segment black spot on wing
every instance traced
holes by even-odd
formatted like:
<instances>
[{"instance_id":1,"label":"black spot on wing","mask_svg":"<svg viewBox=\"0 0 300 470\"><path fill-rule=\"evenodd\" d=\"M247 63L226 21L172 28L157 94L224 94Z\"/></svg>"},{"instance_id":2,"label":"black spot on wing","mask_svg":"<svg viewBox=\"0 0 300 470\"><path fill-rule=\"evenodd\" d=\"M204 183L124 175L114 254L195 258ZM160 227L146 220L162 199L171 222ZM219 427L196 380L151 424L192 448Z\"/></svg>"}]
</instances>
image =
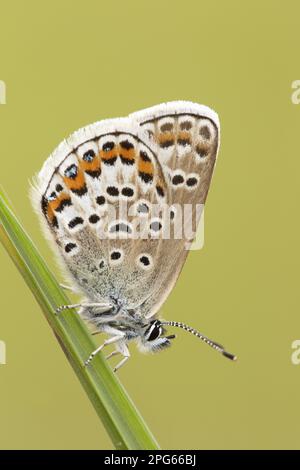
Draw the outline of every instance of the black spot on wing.
<instances>
[{"instance_id":1,"label":"black spot on wing","mask_svg":"<svg viewBox=\"0 0 300 470\"><path fill-rule=\"evenodd\" d=\"M85 222L84 221L81 217L76 217L71 220L70 221L68 224L69 228L72 228L70 229L77 227L75 226L81 225Z\"/></svg>"},{"instance_id":2,"label":"black spot on wing","mask_svg":"<svg viewBox=\"0 0 300 470\"><path fill-rule=\"evenodd\" d=\"M148 266L150 265L150 261L148 257L144 255L145 256L141 256L140 259L140 261L143 265Z\"/></svg>"},{"instance_id":3,"label":"black spot on wing","mask_svg":"<svg viewBox=\"0 0 300 470\"><path fill-rule=\"evenodd\" d=\"M71 191L75 194L81 197L82 196L86 194L88 190L87 191L87 187L85 183L82 187L78 188L71 188Z\"/></svg>"},{"instance_id":4,"label":"black spot on wing","mask_svg":"<svg viewBox=\"0 0 300 470\"><path fill-rule=\"evenodd\" d=\"M119 189L117 187L113 186L108 186L106 190L108 195L116 197L119 196Z\"/></svg>"},{"instance_id":5,"label":"black spot on wing","mask_svg":"<svg viewBox=\"0 0 300 470\"><path fill-rule=\"evenodd\" d=\"M62 199L60 203L56 209L55 210L55 211L60 213L61 212L62 212L64 208L72 205L72 203L71 198L65 198L63 199Z\"/></svg>"},{"instance_id":6,"label":"black spot on wing","mask_svg":"<svg viewBox=\"0 0 300 470\"><path fill-rule=\"evenodd\" d=\"M90 214L89 221L92 224L96 224L100 219L100 217L96 214L92 214L91 216Z\"/></svg>"},{"instance_id":7,"label":"black spot on wing","mask_svg":"<svg viewBox=\"0 0 300 470\"><path fill-rule=\"evenodd\" d=\"M189 138L179 138L177 141L178 145L183 146L183 147L187 146L191 144L191 139Z\"/></svg>"},{"instance_id":8,"label":"black spot on wing","mask_svg":"<svg viewBox=\"0 0 300 470\"><path fill-rule=\"evenodd\" d=\"M190 130L192 127L192 123L189 121L184 121L180 123L180 129L183 130Z\"/></svg>"},{"instance_id":9,"label":"black spot on wing","mask_svg":"<svg viewBox=\"0 0 300 470\"><path fill-rule=\"evenodd\" d=\"M123 196L128 197L132 197L134 195L134 191L133 188L129 187L123 187L121 192Z\"/></svg>"},{"instance_id":10,"label":"black spot on wing","mask_svg":"<svg viewBox=\"0 0 300 470\"><path fill-rule=\"evenodd\" d=\"M147 153L148 152L142 151L140 151L140 156L141 160L143 160L145 162L151 162L151 160Z\"/></svg>"},{"instance_id":11,"label":"black spot on wing","mask_svg":"<svg viewBox=\"0 0 300 470\"><path fill-rule=\"evenodd\" d=\"M172 180L172 184L174 185L178 185L183 183L184 181L184 179L182 175L181 174L177 174L173 176Z\"/></svg>"},{"instance_id":12,"label":"black spot on wing","mask_svg":"<svg viewBox=\"0 0 300 470\"><path fill-rule=\"evenodd\" d=\"M97 196L96 201L97 204L100 205L104 205L105 203L105 197L101 195L102 196Z\"/></svg>"},{"instance_id":13,"label":"black spot on wing","mask_svg":"<svg viewBox=\"0 0 300 470\"><path fill-rule=\"evenodd\" d=\"M85 173L92 177L93 178L98 178L101 174L101 170L100 168L96 170L85 170Z\"/></svg>"},{"instance_id":14,"label":"black spot on wing","mask_svg":"<svg viewBox=\"0 0 300 470\"><path fill-rule=\"evenodd\" d=\"M78 246L74 243L70 242L71 243L66 244L65 248L65 252L68 253L75 249Z\"/></svg>"},{"instance_id":15,"label":"black spot on wing","mask_svg":"<svg viewBox=\"0 0 300 470\"><path fill-rule=\"evenodd\" d=\"M71 165L65 169L64 173L66 177L71 179L75 179L78 173L78 167L74 164Z\"/></svg>"},{"instance_id":16,"label":"black spot on wing","mask_svg":"<svg viewBox=\"0 0 300 470\"><path fill-rule=\"evenodd\" d=\"M58 228L59 226L58 221L56 216L55 215L52 219L51 224L53 227Z\"/></svg>"},{"instance_id":17,"label":"black spot on wing","mask_svg":"<svg viewBox=\"0 0 300 470\"><path fill-rule=\"evenodd\" d=\"M87 151L83 154L83 157L82 157L84 161L90 162L94 159L95 155L95 154L94 150L91 149Z\"/></svg>"},{"instance_id":18,"label":"black spot on wing","mask_svg":"<svg viewBox=\"0 0 300 470\"><path fill-rule=\"evenodd\" d=\"M187 186L192 187L197 185L198 181L199 180L195 177L191 177L189 178L188 178L186 182Z\"/></svg>"},{"instance_id":19,"label":"black spot on wing","mask_svg":"<svg viewBox=\"0 0 300 470\"><path fill-rule=\"evenodd\" d=\"M134 159L127 158L121 155L120 156L121 162L125 165L131 166L134 165L135 161Z\"/></svg>"},{"instance_id":20,"label":"black spot on wing","mask_svg":"<svg viewBox=\"0 0 300 470\"><path fill-rule=\"evenodd\" d=\"M169 122L165 122L167 123L162 124L160 128L161 132L163 132L172 131L173 129L173 123Z\"/></svg>"},{"instance_id":21,"label":"black spot on wing","mask_svg":"<svg viewBox=\"0 0 300 470\"><path fill-rule=\"evenodd\" d=\"M109 166L113 166L115 163L117 159L117 156L113 157L110 157L112 158L102 160L105 165Z\"/></svg>"},{"instance_id":22,"label":"black spot on wing","mask_svg":"<svg viewBox=\"0 0 300 470\"><path fill-rule=\"evenodd\" d=\"M110 256L112 260L116 260L120 259L122 254L121 253L120 251L113 251Z\"/></svg>"},{"instance_id":23,"label":"black spot on wing","mask_svg":"<svg viewBox=\"0 0 300 470\"><path fill-rule=\"evenodd\" d=\"M161 197L164 197L164 188L163 190L162 186L158 185L156 187L157 194Z\"/></svg>"},{"instance_id":24,"label":"black spot on wing","mask_svg":"<svg viewBox=\"0 0 300 470\"><path fill-rule=\"evenodd\" d=\"M121 149L122 148L126 150L129 150L134 148L134 145L130 142L127 140L120 142Z\"/></svg>"},{"instance_id":25,"label":"black spot on wing","mask_svg":"<svg viewBox=\"0 0 300 470\"><path fill-rule=\"evenodd\" d=\"M153 175L148 173L142 172L140 170L139 175L139 177L146 183L151 183L153 180Z\"/></svg>"},{"instance_id":26,"label":"black spot on wing","mask_svg":"<svg viewBox=\"0 0 300 470\"><path fill-rule=\"evenodd\" d=\"M105 152L111 151L115 146L115 143L113 142L108 142L110 141L106 142L105 142L102 147L102 150Z\"/></svg>"},{"instance_id":27,"label":"black spot on wing","mask_svg":"<svg viewBox=\"0 0 300 470\"><path fill-rule=\"evenodd\" d=\"M199 158L205 158L208 154L208 150L199 145L197 147L196 145L196 150L197 154L201 157Z\"/></svg>"},{"instance_id":28,"label":"black spot on wing","mask_svg":"<svg viewBox=\"0 0 300 470\"><path fill-rule=\"evenodd\" d=\"M208 126L205 125L201 127L199 133L204 139L209 140L211 136L211 134L210 130Z\"/></svg>"},{"instance_id":29,"label":"black spot on wing","mask_svg":"<svg viewBox=\"0 0 300 470\"><path fill-rule=\"evenodd\" d=\"M160 147L164 149L173 146L175 142L174 139L170 139L166 140L160 143Z\"/></svg>"}]
</instances>

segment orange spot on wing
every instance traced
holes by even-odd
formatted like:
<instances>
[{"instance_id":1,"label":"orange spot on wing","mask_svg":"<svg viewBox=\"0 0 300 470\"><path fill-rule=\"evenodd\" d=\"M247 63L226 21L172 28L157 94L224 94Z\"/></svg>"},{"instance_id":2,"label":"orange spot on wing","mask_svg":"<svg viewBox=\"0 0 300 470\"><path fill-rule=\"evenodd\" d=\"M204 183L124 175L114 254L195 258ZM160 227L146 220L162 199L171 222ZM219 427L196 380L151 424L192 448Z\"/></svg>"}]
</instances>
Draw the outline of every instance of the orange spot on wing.
<instances>
[{"instance_id":1,"label":"orange spot on wing","mask_svg":"<svg viewBox=\"0 0 300 470\"><path fill-rule=\"evenodd\" d=\"M68 201L69 205L71 200L68 194L66 193L61 193L59 196L54 199L50 201L45 200L44 212L46 217L48 221L51 225L56 225L57 223L55 211L58 209L59 211L59 207L63 207L63 205L64 201Z\"/></svg>"},{"instance_id":2,"label":"orange spot on wing","mask_svg":"<svg viewBox=\"0 0 300 470\"><path fill-rule=\"evenodd\" d=\"M73 189L78 190L85 186L85 179L84 174L81 168L79 166L77 176L74 178L69 178L66 176L64 176L64 182L68 189L73 190Z\"/></svg>"},{"instance_id":3,"label":"orange spot on wing","mask_svg":"<svg viewBox=\"0 0 300 470\"><path fill-rule=\"evenodd\" d=\"M138 168L139 172L140 172L153 175L154 171L154 168L152 163L147 161L144 161L140 159L139 161Z\"/></svg>"},{"instance_id":4,"label":"orange spot on wing","mask_svg":"<svg viewBox=\"0 0 300 470\"><path fill-rule=\"evenodd\" d=\"M52 211L52 212L56 210L60 205L63 200L71 199L70 198L70 196L66 193L61 193L57 198L53 200L48 203L48 211Z\"/></svg>"},{"instance_id":5,"label":"orange spot on wing","mask_svg":"<svg viewBox=\"0 0 300 470\"><path fill-rule=\"evenodd\" d=\"M101 163L99 154L95 156L92 161L80 160L80 167L82 171L87 171L85 170L92 171L96 171L100 169L101 167Z\"/></svg>"},{"instance_id":6,"label":"orange spot on wing","mask_svg":"<svg viewBox=\"0 0 300 470\"><path fill-rule=\"evenodd\" d=\"M134 148L130 149L126 149L119 147L118 146L118 151L121 157L122 158L126 160L131 160L131 161L135 159L135 152Z\"/></svg>"},{"instance_id":7,"label":"orange spot on wing","mask_svg":"<svg viewBox=\"0 0 300 470\"><path fill-rule=\"evenodd\" d=\"M189 132L183 131L181 132L179 132L178 135L178 139L183 140L190 140L191 138L191 134Z\"/></svg>"},{"instance_id":8,"label":"orange spot on wing","mask_svg":"<svg viewBox=\"0 0 300 470\"><path fill-rule=\"evenodd\" d=\"M106 152L102 150L99 153L101 160L105 161L110 160L118 156L118 148L114 147L113 149Z\"/></svg>"},{"instance_id":9,"label":"orange spot on wing","mask_svg":"<svg viewBox=\"0 0 300 470\"><path fill-rule=\"evenodd\" d=\"M50 223L51 224L52 224L55 216L54 211L50 205L51 204L48 204L47 209L47 218Z\"/></svg>"},{"instance_id":10,"label":"orange spot on wing","mask_svg":"<svg viewBox=\"0 0 300 470\"><path fill-rule=\"evenodd\" d=\"M167 141L174 141L175 137L174 133L170 132L166 132L161 134L160 134L158 138L159 138L159 143L163 143Z\"/></svg>"}]
</instances>

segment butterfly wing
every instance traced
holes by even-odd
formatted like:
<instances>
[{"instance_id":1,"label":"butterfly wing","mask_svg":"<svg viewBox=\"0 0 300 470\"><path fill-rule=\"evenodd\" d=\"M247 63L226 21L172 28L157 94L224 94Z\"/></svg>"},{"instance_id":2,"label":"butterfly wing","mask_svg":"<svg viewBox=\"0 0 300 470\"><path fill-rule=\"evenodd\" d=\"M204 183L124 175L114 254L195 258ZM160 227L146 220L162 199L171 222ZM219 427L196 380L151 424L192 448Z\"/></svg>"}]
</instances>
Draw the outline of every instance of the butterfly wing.
<instances>
[{"instance_id":1,"label":"butterfly wing","mask_svg":"<svg viewBox=\"0 0 300 470\"><path fill-rule=\"evenodd\" d=\"M146 315L151 316L159 309L173 287L180 273L188 253L188 249L194 237L208 192L218 152L220 131L218 115L208 107L189 102L180 101L162 104L130 115L140 125L149 141L153 146L159 162L162 167L166 182L170 189L170 197L171 205L175 210L174 226L182 228L182 232L178 231L180 238L176 238L174 234L169 239L163 240L156 258L162 263L168 267L165 278L161 278L156 290L146 301L143 307Z\"/></svg>"},{"instance_id":2,"label":"butterfly wing","mask_svg":"<svg viewBox=\"0 0 300 470\"><path fill-rule=\"evenodd\" d=\"M154 277L157 273L154 267L154 261L160 242L158 238L147 241L147 232L157 229L157 221L153 219L153 207L169 201L168 190L161 166L151 147L144 143L139 136L140 128L131 118L122 118L96 123L86 127L73 134L57 148L44 164L32 192L32 199L36 210L41 219L48 238L54 242L63 266L77 286L90 300L111 303L111 299L117 299L128 308L136 306L147 296ZM136 233L145 231L145 239L137 239Z\"/></svg>"},{"instance_id":3,"label":"butterfly wing","mask_svg":"<svg viewBox=\"0 0 300 470\"><path fill-rule=\"evenodd\" d=\"M91 300L110 303L112 299L117 299L125 308L138 310L142 316L149 316L156 312L174 285L187 255L186 244L193 236L184 234L180 239L174 237L175 220L180 220L181 208L188 204L192 205L192 214L188 218L188 222L196 217L196 226L199 216L196 212L196 203L204 203L206 198L218 148L218 120L211 111L198 105L177 102L158 106L125 118L97 122L74 133L55 150L45 163L37 178L32 194L32 200L48 236L54 243L66 270L80 290ZM170 224L172 233L166 237Z\"/></svg>"}]
</instances>

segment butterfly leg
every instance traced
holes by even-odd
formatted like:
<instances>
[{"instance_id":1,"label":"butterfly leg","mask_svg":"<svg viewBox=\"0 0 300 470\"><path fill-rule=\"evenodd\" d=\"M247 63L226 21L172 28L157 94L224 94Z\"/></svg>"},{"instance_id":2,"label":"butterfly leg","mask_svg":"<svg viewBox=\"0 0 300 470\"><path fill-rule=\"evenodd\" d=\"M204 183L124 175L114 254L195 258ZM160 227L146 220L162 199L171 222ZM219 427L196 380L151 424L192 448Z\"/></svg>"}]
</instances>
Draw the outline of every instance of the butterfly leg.
<instances>
[{"instance_id":1,"label":"butterfly leg","mask_svg":"<svg viewBox=\"0 0 300 470\"><path fill-rule=\"evenodd\" d=\"M110 354L109 353L106 357L107 360L116 355L119 355L120 353L120 351L116 350L114 352L113 350Z\"/></svg>"},{"instance_id":2,"label":"butterfly leg","mask_svg":"<svg viewBox=\"0 0 300 470\"><path fill-rule=\"evenodd\" d=\"M92 331L91 334L93 336L100 334L103 334L103 331L101 330L94 330L96 331Z\"/></svg>"},{"instance_id":3,"label":"butterfly leg","mask_svg":"<svg viewBox=\"0 0 300 470\"><path fill-rule=\"evenodd\" d=\"M117 364L113 370L114 372L118 372L116 371L119 370L128 360L130 356L127 356L125 357Z\"/></svg>"},{"instance_id":4,"label":"butterfly leg","mask_svg":"<svg viewBox=\"0 0 300 470\"><path fill-rule=\"evenodd\" d=\"M57 314L65 310L81 308L87 308L96 307L98 310L99 308L99 313L105 312L111 309L113 307L109 304L93 303L77 303L79 304L63 305L62 305L56 308L56 314Z\"/></svg>"},{"instance_id":5,"label":"butterfly leg","mask_svg":"<svg viewBox=\"0 0 300 470\"><path fill-rule=\"evenodd\" d=\"M66 285L62 283L59 283L60 287L65 290L68 290L74 293L77 292L70 286Z\"/></svg>"},{"instance_id":6,"label":"butterfly leg","mask_svg":"<svg viewBox=\"0 0 300 470\"><path fill-rule=\"evenodd\" d=\"M90 364L90 363L93 359L104 347L117 342L121 341L124 337L124 335L118 334L116 336L112 336L112 337L104 341L104 343L98 347L95 351L93 351L85 362L85 364L86 366Z\"/></svg>"},{"instance_id":7,"label":"butterfly leg","mask_svg":"<svg viewBox=\"0 0 300 470\"><path fill-rule=\"evenodd\" d=\"M129 350L127 346L124 342L120 342L117 346L117 351L115 352L119 352L125 357L114 367L113 371L115 372L121 368L128 360L130 356L130 354Z\"/></svg>"}]
</instances>

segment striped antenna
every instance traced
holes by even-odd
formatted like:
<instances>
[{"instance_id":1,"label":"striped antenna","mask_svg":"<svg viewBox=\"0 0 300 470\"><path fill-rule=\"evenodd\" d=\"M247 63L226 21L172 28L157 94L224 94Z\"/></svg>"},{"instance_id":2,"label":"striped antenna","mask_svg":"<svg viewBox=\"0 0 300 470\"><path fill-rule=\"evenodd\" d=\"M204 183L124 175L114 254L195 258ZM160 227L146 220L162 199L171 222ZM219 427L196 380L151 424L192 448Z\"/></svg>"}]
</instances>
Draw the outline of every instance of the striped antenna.
<instances>
[{"instance_id":1,"label":"striped antenna","mask_svg":"<svg viewBox=\"0 0 300 470\"><path fill-rule=\"evenodd\" d=\"M162 320L161 325L177 327L185 330L194 335L200 339L227 358L233 361L237 360L237 356L234 355L226 351L223 346L211 340L202 334L198 331L183 323L174 321L163 321Z\"/></svg>"}]
</instances>

